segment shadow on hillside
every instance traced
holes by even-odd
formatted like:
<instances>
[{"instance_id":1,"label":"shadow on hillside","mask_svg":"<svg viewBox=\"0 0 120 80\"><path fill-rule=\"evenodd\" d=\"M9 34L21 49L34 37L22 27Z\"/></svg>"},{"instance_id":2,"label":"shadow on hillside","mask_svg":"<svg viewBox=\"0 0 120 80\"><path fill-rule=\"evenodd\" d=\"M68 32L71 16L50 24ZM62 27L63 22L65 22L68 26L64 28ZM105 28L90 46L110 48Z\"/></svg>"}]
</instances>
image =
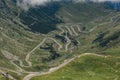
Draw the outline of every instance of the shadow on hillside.
<instances>
[{"instance_id":1,"label":"shadow on hillside","mask_svg":"<svg viewBox=\"0 0 120 80\"><path fill-rule=\"evenodd\" d=\"M60 7L57 3L50 3L48 4L46 5L48 6L41 6L34 8L29 9L27 12L25 12L21 13L20 17L23 24L27 25L31 30L31 31L40 33L45 34L46 34L56 29L56 24L63 22L55 16L55 14L58 10Z\"/></svg>"}]
</instances>

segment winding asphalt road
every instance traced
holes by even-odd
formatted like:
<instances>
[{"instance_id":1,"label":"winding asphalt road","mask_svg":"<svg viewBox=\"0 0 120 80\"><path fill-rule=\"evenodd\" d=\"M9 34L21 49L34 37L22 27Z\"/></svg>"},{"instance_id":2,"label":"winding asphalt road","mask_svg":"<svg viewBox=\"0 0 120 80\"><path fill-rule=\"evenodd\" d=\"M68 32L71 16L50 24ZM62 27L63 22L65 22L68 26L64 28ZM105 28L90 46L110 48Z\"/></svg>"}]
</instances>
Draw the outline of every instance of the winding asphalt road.
<instances>
[{"instance_id":1,"label":"winding asphalt road","mask_svg":"<svg viewBox=\"0 0 120 80\"><path fill-rule=\"evenodd\" d=\"M44 40L33 49L28 53L25 59L25 60L28 64L28 66L23 66L26 67L31 67L32 65L32 63L28 60L30 59L30 55L38 48L46 41L46 37L45 39L42 39Z\"/></svg>"},{"instance_id":2,"label":"winding asphalt road","mask_svg":"<svg viewBox=\"0 0 120 80\"><path fill-rule=\"evenodd\" d=\"M75 30L73 26L70 26L71 29L75 35L76 36L78 36L78 34Z\"/></svg>"},{"instance_id":3,"label":"winding asphalt road","mask_svg":"<svg viewBox=\"0 0 120 80\"><path fill-rule=\"evenodd\" d=\"M81 30L79 26L77 24L76 26L79 32L81 32Z\"/></svg>"},{"instance_id":4,"label":"winding asphalt road","mask_svg":"<svg viewBox=\"0 0 120 80\"><path fill-rule=\"evenodd\" d=\"M10 75L7 75L4 71L0 70L0 72L3 76L7 77L12 80L17 80L15 78Z\"/></svg>"},{"instance_id":5,"label":"winding asphalt road","mask_svg":"<svg viewBox=\"0 0 120 80\"><path fill-rule=\"evenodd\" d=\"M74 35L70 29L69 26L65 26L66 30L67 29L70 34L70 35Z\"/></svg>"},{"instance_id":6,"label":"winding asphalt road","mask_svg":"<svg viewBox=\"0 0 120 80\"><path fill-rule=\"evenodd\" d=\"M53 40L57 45L58 43L59 48L58 46L58 51L59 51L63 48L61 44L56 40L52 38L47 37L49 38L44 38L42 42L39 44L33 49L28 53L25 59L25 61L30 65L28 66L23 66L21 61L21 65L24 67L31 67L32 65L32 63L28 60L30 59L30 55L38 48L47 40L49 39Z\"/></svg>"},{"instance_id":7,"label":"winding asphalt road","mask_svg":"<svg viewBox=\"0 0 120 80\"><path fill-rule=\"evenodd\" d=\"M65 37L67 41L67 44L65 46L65 50L67 53L68 49L69 45L70 45L71 41L68 37L67 33L66 31L66 36Z\"/></svg>"},{"instance_id":8,"label":"winding asphalt road","mask_svg":"<svg viewBox=\"0 0 120 80\"><path fill-rule=\"evenodd\" d=\"M23 80L30 80L32 77L45 75L50 74L65 66L71 62L78 57L76 57L75 55L75 57L70 59L66 61L62 64L56 67L49 69L49 71L47 72L40 72L42 73L36 72L25 72L30 74L28 74L28 75L23 78ZM61 48L63 48L61 44L56 40L52 38L44 38L42 42L39 44L33 49L28 53L25 59L28 64L28 66L23 65L22 61L19 60L20 64L20 66L25 67L31 67L32 65L32 63L28 60L30 59L30 55L38 48L48 39L51 39L59 45L58 51L59 50L60 52ZM85 54L80 54L82 55L78 56L79 58L86 55L92 55L101 57L105 57L106 59L107 56L95 54L93 53L83 53ZM71 42L67 35L65 36L67 40L67 43L65 48L66 52L68 50L68 46L69 46ZM14 65L14 60L10 62L19 69L19 72L23 72L24 70L15 64ZM66 27L71 35L73 35L72 30L71 32L70 28ZM113 19L117 16L113 16L110 20L109 22L113 22L114 20ZM90 32L91 32L97 28L97 26L96 26L89 31ZM65 32L64 29L60 28L62 32L60 34L64 33ZM2 35L6 37L9 38L9 37L4 34ZM81 32L80 28L78 26L78 30ZM11 79L15 79L11 76L10 77ZM75 34L76 34L74 30L75 29L72 29ZM1 73L5 73L4 72L0 70ZM16 70L15 73L18 73ZM10 38L10 39L14 41L14 40Z\"/></svg>"},{"instance_id":9,"label":"winding asphalt road","mask_svg":"<svg viewBox=\"0 0 120 80\"><path fill-rule=\"evenodd\" d=\"M83 56L90 55L101 57L106 58L107 56L97 54L91 53L86 53L82 54L78 56L74 56L73 58L65 60L64 63L63 63L60 65L56 67L48 69L50 70L46 72L40 72L42 73L38 72L29 74L22 79L25 80L29 80L34 77L39 76L47 75L52 73L56 71L65 66L77 58L79 58Z\"/></svg>"}]
</instances>

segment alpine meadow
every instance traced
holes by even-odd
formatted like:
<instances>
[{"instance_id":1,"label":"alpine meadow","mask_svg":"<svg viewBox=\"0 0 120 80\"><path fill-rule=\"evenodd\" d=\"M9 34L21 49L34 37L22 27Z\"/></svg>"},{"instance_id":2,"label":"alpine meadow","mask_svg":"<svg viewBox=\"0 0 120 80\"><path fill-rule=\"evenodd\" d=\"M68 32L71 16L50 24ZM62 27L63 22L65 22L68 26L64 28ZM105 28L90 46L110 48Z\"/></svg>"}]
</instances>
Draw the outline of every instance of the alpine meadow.
<instances>
[{"instance_id":1,"label":"alpine meadow","mask_svg":"<svg viewBox=\"0 0 120 80\"><path fill-rule=\"evenodd\" d=\"M0 80L120 80L120 0L0 0Z\"/></svg>"}]
</instances>

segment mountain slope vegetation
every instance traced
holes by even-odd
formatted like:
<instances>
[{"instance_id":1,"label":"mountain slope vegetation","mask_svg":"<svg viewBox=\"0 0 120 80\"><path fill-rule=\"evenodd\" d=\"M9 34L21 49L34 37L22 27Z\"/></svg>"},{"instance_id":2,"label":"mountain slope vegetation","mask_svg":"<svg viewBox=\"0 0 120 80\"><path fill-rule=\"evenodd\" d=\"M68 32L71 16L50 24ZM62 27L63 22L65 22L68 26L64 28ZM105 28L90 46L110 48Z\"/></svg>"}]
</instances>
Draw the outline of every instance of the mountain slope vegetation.
<instances>
[{"instance_id":1,"label":"mountain slope vegetation","mask_svg":"<svg viewBox=\"0 0 120 80\"><path fill-rule=\"evenodd\" d=\"M64 62L64 60L71 58L77 55L81 55L81 53L86 53L86 52L99 54L100 55L107 56L111 56L110 60L106 59L104 61L100 58L95 56L90 57L86 56L94 64L101 65L103 69L101 73L99 74L95 71L95 75L97 75L96 79L101 80L102 80L102 77L99 77L105 74L104 69L105 71L108 66L110 66L116 70L120 68L114 68L117 66L115 65L112 66L110 63L117 63L119 59L114 57L119 57L120 55L120 42L120 13L118 9L117 10L112 7L111 4L105 3L96 3L92 2L80 3L72 3L68 1L54 2L47 3L46 5L42 6L36 6L26 11L16 4L16 0L0 0L0 73L3 73L0 78L10 79L15 80L21 80L26 76L30 74L37 74L41 72L45 72L54 67ZM91 64L88 63L86 58L82 57L85 61L81 64L78 63L78 69L80 65L82 66L91 67L87 70L90 71L90 69L95 67L96 66L90 66ZM53 80L56 79L61 79L58 74L62 69L56 72L55 71L56 77L57 78L46 76ZM118 74L110 71L109 69L106 73L114 76L115 75L117 74L117 79L120 79ZM74 65L72 66L73 61L71 64L65 67L65 68L70 67L72 72ZM68 78L69 80L78 80L79 76L75 79L70 75L72 77ZM38 80L44 79L48 80L44 76L42 77L37 77ZM101 68L100 67L96 67L96 70L101 70ZM95 60L99 62L94 62L94 57L96 59ZM103 63L107 64L106 66L102 65ZM107 80L109 79L107 79L103 76L103 79ZM81 73L81 77L84 74L86 73ZM67 72L64 73L60 72L62 74L66 74ZM77 61L81 61L81 57L80 60L78 59ZM79 72L77 73L73 73L75 74L79 74ZM66 77L65 80L67 80L68 79ZM54 72L53 74L50 75L54 75ZM65 76L69 76L69 73L68 75ZM112 79L114 78L109 78Z\"/></svg>"}]
</instances>

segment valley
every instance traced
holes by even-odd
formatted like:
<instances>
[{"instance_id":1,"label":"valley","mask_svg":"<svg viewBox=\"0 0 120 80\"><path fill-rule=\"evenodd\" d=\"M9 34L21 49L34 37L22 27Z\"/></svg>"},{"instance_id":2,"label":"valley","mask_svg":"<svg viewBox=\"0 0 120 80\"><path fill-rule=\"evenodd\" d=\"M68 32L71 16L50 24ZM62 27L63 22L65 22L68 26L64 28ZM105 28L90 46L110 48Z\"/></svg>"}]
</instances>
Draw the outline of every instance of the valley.
<instances>
[{"instance_id":1,"label":"valley","mask_svg":"<svg viewBox=\"0 0 120 80\"><path fill-rule=\"evenodd\" d=\"M2 4L2 8L0 5L0 80L62 80L116 80L120 80L120 62L119 64L120 58L120 19L120 12L108 7L108 3L94 3L89 2L83 3L75 3L60 1L62 2L52 2L47 4L47 6L38 6L31 8L27 11L25 11L18 6L13 1L5 0L0 0L0 4Z\"/></svg>"}]
</instances>

